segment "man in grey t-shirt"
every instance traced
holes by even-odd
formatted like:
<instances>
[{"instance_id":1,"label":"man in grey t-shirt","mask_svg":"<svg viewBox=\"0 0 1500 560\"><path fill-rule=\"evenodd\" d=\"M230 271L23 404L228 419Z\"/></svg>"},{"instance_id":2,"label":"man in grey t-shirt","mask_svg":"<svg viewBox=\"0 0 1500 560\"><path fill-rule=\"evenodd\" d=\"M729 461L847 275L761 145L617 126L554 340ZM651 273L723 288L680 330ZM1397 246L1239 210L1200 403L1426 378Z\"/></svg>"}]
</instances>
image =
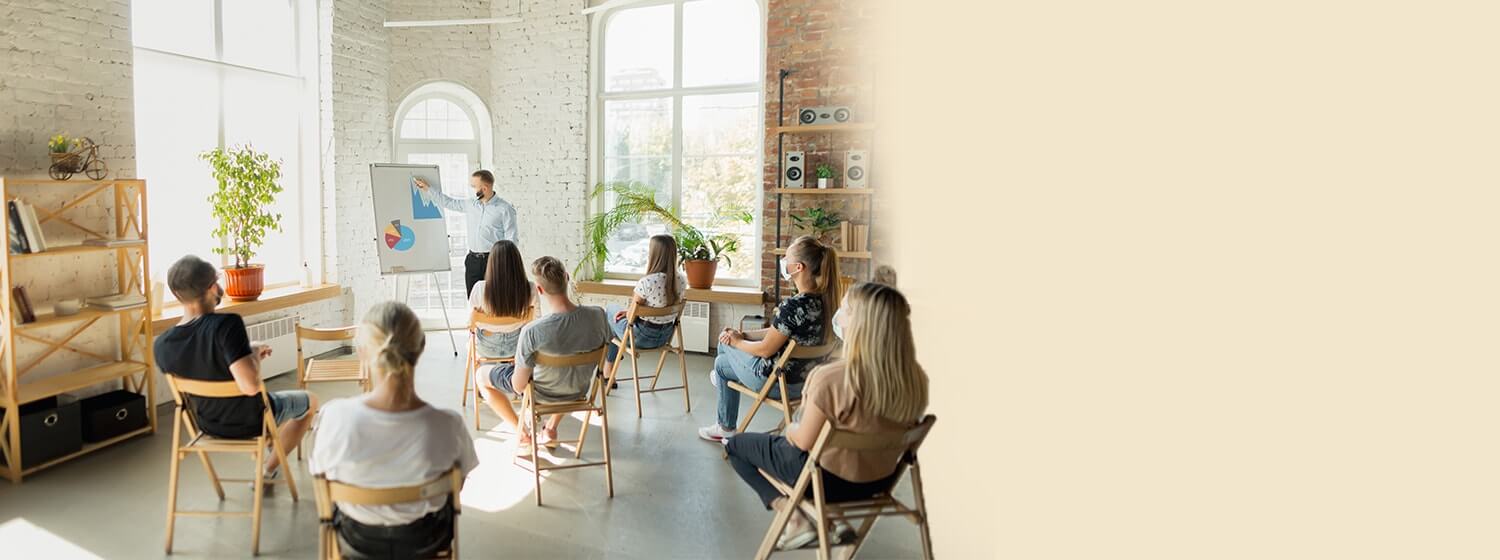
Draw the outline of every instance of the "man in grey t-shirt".
<instances>
[{"instance_id":1,"label":"man in grey t-shirt","mask_svg":"<svg viewBox=\"0 0 1500 560\"><path fill-rule=\"evenodd\" d=\"M500 364L492 368L480 368L476 376L476 383L492 410L521 434L519 448L524 449L531 444L529 431L521 428L519 420L506 394L520 394L530 386L538 403L559 402L585 398L594 379L596 366L592 364L563 368L537 367L537 353L564 356L593 351L608 343L614 336L603 308L577 306L567 294L568 276L562 263L553 257L541 257L532 264L532 272L539 297L553 313L527 325L518 336L515 364ZM549 418L543 431L544 438L556 441L556 428L561 419L560 414Z\"/></svg>"}]
</instances>

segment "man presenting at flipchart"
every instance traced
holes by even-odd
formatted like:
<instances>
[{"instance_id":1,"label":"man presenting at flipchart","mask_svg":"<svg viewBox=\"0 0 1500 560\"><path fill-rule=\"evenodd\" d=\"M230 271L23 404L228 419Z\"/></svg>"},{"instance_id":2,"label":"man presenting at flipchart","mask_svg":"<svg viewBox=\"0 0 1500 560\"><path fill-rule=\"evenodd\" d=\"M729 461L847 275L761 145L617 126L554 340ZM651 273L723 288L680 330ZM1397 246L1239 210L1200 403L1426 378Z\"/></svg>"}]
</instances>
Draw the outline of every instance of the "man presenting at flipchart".
<instances>
[{"instance_id":1,"label":"man presenting at flipchart","mask_svg":"<svg viewBox=\"0 0 1500 560\"><path fill-rule=\"evenodd\" d=\"M426 198L443 208L466 214L467 244L468 253L465 260L466 297L470 295L476 282L483 279L490 249L495 242L505 239L518 244L516 212L511 204L497 196L493 189L494 178L489 170L478 170L471 175L470 184L475 194L475 199L460 200L433 189L422 179L414 179L415 184Z\"/></svg>"}]
</instances>

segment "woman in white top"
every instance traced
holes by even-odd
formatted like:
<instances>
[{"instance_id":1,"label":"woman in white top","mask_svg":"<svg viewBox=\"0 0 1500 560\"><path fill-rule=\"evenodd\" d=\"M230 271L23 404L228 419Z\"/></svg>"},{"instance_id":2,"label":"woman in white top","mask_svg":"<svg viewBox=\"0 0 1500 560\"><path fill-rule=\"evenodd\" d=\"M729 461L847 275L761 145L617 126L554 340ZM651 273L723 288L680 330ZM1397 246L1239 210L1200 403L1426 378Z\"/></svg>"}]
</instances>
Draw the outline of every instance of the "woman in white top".
<instances>
[{"instance_id":1,"label":"woman in white top","mask_svg":"<svg viewBox=\"0 0 1500 560\"><path fill-rule=\"evenodd\" d=\"M533 291L526 275L525 264L516 245L508 240L501 240L493 244L487 261L485 278L477 282L469 295L470 308L494 317L523 317L533 306ZM491 332L481 329L476 337L478 354L485 358L504 358L514 356L521 329L515 329L509 332Z\"/></svg>"},{"instance_id":2,"label":"woman in white top","mask_svg":"<svg viewBox=\"0 0 1500 560\"><path fill-rule=\"evenodd\" d=\"M414 389L414 368L426 344L419 318L406 306L395 301L377 304L361 323L356 341L357 354L376 384L369 394L332 401L322 408L310 463L310 472L338 482L369 488L387 488L411 486L429 481L457 466L465 475L477 466L478 461L472 441L459 413L434 408L419 398ZM452 540L452 509L447 496L387 506L366 506L338 503L335 519L344 558L401 558L430 557Z\"/></svg>"},{"instance_id":3,"label":"woman in white top","mask_svg":"<svg viewBox=\"0 0 1500 560\"><path fill-rule=\"evenodd\" d=\"M677 271L678 246L672 235L660 234L650 238L646 274L638 281L633 294L634 301L646 306L659 308L672 306L682 300L686 287L686 278ZM632 325L635 347L642 350L660 347L670 342L675 330L677 315L641 317ZM613 329L616 337L623 337L626 328L627 310L618 310L613 315ZM607 360L612 363L618 353L617 347L611 344L608 350Z\"/></svg>"}]
</instances>

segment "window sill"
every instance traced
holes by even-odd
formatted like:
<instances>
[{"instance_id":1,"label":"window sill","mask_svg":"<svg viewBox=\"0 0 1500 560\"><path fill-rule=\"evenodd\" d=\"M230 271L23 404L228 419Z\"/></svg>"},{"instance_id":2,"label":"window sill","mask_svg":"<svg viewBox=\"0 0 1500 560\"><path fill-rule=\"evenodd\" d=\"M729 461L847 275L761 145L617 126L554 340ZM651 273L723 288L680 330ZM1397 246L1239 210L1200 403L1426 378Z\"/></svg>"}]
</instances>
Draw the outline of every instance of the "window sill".
<instances>
[{"instance_id":1,"label":"window sill","mask_svg":"<svg viewBox=\"0 0 1500 560\"><path fill-rule=\"evenodd\" d=\"M323 284L309 287L291 286L266 290L256 301L240 302L227 301L216 309L217 312L238 314L245 317L293 307L339 296L342 290L338 284ZM161 314L153 319L152 324L153 334L157 334L177 324L182 315L182 309L179 305L161 310Z\"/></svg>"},{"instance_id":2,"label":"window sill","mask_svg":"<svg viewBox=\"0 0 1500 560\"><path fill-rule=\"evenodd\" d=\"M685 297L688 301L750 305L762 305L763 293L758 288L733 286L715 286L709 289L696 289L690 288L686 290ZM637 282L626 280L606 279L602 281L580 281L576 283L576 290L582 294L613 296L630 296Z\"/></svg>"}]
</instances>

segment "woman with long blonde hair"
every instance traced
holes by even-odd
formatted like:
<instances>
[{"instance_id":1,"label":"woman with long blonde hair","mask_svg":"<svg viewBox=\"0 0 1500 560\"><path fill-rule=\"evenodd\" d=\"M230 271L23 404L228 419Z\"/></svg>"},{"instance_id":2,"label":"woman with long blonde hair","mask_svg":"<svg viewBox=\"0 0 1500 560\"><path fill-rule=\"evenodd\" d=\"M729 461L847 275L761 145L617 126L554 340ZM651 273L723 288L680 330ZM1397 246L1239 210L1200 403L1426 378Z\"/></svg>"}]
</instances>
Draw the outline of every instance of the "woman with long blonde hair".
<instances>
[{"instance_id":1,"label":"woman with long blonde hair","mask_svg":"<svg viewBox=\"0 0 1500 560\"><path fill-rule=\"evenodd\" d=\"M809 236L800 236L793 241L780 261L781 277L795 285L796 293L778 304L771 328L745 332L726 327L719 336L718 351L710 378L718 393L717 422L699 429L700 438L719 443L736 432L740 393L730 388L728 382L737 382L757 392L767 383L776 361L793 340L800 346L820 346L832 339L832 319L839 305L838 258L835 249ZM808 371L816 364L814 360L789 359L782 372L786 379L788 398L794 398L801 393Z\"/></svg>"},{"instance_id":2,"label":"woman with long blonde hair","mask_svg":"<svg viewBox=\"0 0 1500 560\"><path fill-rule=\"evenodd\" d=\"M335 481L367 488L410 487L430 480L457 466L466 474L479 464L473 443L459 413L430 406L415 393L414 378L416 365L425 347L425 336L418 318L404 303L382 302L370 310L357 330L356 353L376 385L366 395L334 400L322 408L309 471ZM452 508L446 496L387 506L337 504L335 520L345 558L403 558L430 557L452 539Z\"/></svg>"},{"instance_id":3,"label":"woman with long blonde hair","mask_svg":"<svg viewBox=\"0 0 1500 560\"><path fill-rule=\"evenodd\" d=\"M650 238L646 274L637 282L632 295L633 301L642 305L658 308L670 307L681 301L685 294L686 278L678 270L678 246L672 235L658 234ZM657 348L670 342L675 331L676 315L640 317L631 325L626 325L627 310L615 309L611 315L612 327L616 337L623 340L626 328L632 329L636 348L641 350ZM618 353L618 348L610 343L606 361L613 363Z\"/></svg>"},{"instance_id":4,"label":"woman with long blonde hair","mask_svg":"<svg viewBox=\"0 0 1500 560\"><path fill-rule=\"evenodd\" d=\"M804 392L801 421L789 429L786 437L760 433L745 433L728 438L726 446L733 469L757 493L768 509L786 507L786 499L760 474L762 469L790 485L795 483L825 422L840 430L862 433L902 432L920 422L928 403L928 378L917 360L911 331L909 303L897 289L878 283L862 283L852 288L846 297L847 307L839 317L845 337L842 359L817 368L811 376ZM830 502L864 499L891 487L902 454L901 450L864 451L829 449L822 456L824 494ZM779 543L782 548L798 548L816 539L816 528L804 516L794 515Z\"/></svg>"}]
</instances>

